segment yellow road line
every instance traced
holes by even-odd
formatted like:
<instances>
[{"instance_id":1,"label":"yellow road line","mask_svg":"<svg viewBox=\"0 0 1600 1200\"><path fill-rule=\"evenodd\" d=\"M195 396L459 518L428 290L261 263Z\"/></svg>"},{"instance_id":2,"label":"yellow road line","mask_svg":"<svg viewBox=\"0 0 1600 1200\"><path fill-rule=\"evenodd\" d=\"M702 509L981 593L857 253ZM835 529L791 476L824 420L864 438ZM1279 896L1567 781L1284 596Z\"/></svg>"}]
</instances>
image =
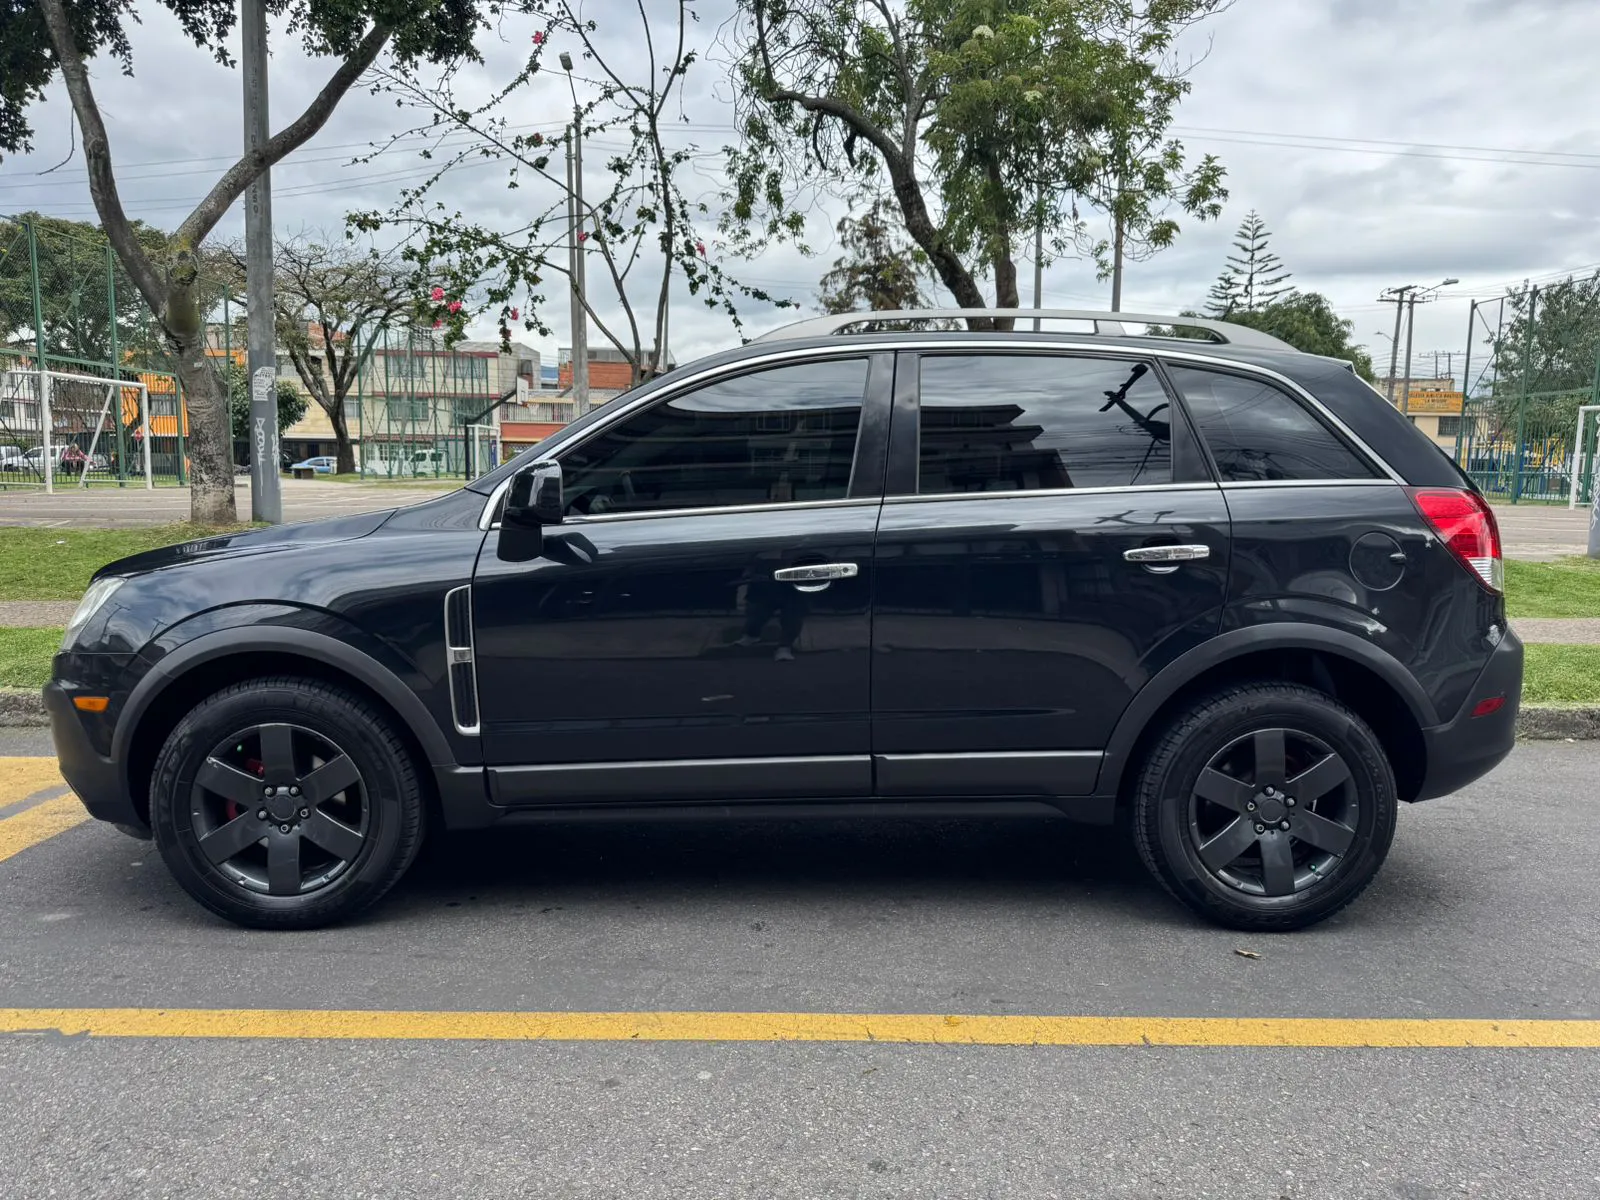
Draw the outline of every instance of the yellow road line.
<instances>
[{"instance_id":1,"label":"yellow road line","mask_svg":"<svg viewBox=\"0 0 1600 1200\"><path fill-rule=\"evenodd\" d=\"M53 1032L97 1037L547 1041L856 1042L972 1045L1452 1048L1600 1048L1600 1020L1221 1018L696 1012L513 1012L110 1008L102 1009L0 1008L0 1033Z\"/></svg>"},{"instance_id":2,"label":"yellow road line","mask_svg":"<svg viewBox=\"0 0 1600 1200\"><path fill-rule=\"evenodd\" d=\"M0 821L0 862L8 859L26 849L80 824L89 819L83 805L76 796L70 794L65 796L43 802L10 817Z\"/></svg>"},{"instance_id":3,"label":"yellow road line","mask_svg":"<svg viewBox=\"0 0 1600 1200\"><path fill-rule=\"evenodd\" d=\"M0 757L0 806L12 804L43 791L54 788L65 788L66 784L59 773L57 761L54 757Z\"/></svg>"}]
</instances>

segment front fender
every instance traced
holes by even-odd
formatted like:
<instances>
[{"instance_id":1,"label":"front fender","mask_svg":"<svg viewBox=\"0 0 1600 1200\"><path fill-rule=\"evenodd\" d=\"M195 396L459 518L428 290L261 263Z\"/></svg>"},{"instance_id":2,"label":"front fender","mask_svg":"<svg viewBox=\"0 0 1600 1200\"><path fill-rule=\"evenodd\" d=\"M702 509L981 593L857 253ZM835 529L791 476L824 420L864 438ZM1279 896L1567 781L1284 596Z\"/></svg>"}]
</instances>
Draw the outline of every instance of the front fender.
<instances>
[{"instance_id":1,"label":"front fender","mask_svg":"<svg viewBox=\"0 0 1600 1200\"><path fill-rule=\"evenodd\" d=\"M346 622L286 605L249 605L215 610L165 631L159 642L146 649L155 661L129 694L112 740L112 758L120 762L127 762L130 745L142 718L163 693L192 669L226 656L255 652L284 653L312 659L339 669L380 696L402 718L433 765L451 764L457 760L436 718L417 696L417 668L402 662L385 662L382 647L352 628L334 634L285 622L313 618L343 626ZM249 622L215 627L221 619ZM194 631L194 622L213 627Z\"/></svg>"}]
</instances>

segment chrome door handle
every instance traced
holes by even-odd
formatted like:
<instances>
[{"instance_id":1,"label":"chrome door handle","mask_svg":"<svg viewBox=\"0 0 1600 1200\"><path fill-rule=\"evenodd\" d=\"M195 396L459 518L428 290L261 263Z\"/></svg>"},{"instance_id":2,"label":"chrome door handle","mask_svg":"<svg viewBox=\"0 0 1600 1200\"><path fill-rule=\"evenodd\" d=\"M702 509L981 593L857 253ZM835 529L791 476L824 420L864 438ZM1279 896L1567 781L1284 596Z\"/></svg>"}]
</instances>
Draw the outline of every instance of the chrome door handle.
<instances>
[{"instance_id":1,"label":"chrome door handle","mask_svg":"<svg viewBox=\"0 0 1600 1200\"><path fill-rule=\"evenodd\" d=\"M859 573L858 564L846 562L807 565L776 569L773 576L776 581L794 584L797 590L807 592L817 592L826 589L832 580L856 577Z\"/></svg>"},{"instance_id":2,"label":"chrome door handle","mask_svg":"<svg viewBox=\"0 0 1600 1200\"><path fill-rule=\"evenodd\" d=\"M1210 554L1210 547L1202 544L1188 544L1186 545L1163 545L1134 548L1125 551L1123 557L1128 562L1145 564L1152 563L1169 563L1207 559Z\"/></svg>"}]
</instances>

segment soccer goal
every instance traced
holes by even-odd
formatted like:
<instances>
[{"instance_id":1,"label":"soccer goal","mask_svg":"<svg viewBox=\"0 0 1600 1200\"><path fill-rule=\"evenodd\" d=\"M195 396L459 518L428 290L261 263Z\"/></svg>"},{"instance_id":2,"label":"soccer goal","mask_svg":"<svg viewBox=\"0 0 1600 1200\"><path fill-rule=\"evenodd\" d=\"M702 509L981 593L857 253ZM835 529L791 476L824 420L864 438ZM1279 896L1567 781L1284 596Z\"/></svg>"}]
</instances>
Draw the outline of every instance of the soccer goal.
<instances>
[{"instance_id":1,"label":"soccer goal","mask_svg":"<svg viewBox=\"0 0 1600 1200\"><path fill-rule=\"evenodd\" d=\"M494 426L486 424L472 424L467 426L467 478L476 478L488 473L499 465L498 458L499 443Z\"/></svg>"},{"instance_id":2,"label":"soccer goal","mask_svg":"<svg viewBox=\"0 0 1600 1200\"><path fill-rule=\"evenodd\" d=\"M133 484L152 489L148 388L145 383L10 365L0 368L0 487L41 487L51 493L64 486L84 488L96 483Z\"/></svg>"}]
</instances>

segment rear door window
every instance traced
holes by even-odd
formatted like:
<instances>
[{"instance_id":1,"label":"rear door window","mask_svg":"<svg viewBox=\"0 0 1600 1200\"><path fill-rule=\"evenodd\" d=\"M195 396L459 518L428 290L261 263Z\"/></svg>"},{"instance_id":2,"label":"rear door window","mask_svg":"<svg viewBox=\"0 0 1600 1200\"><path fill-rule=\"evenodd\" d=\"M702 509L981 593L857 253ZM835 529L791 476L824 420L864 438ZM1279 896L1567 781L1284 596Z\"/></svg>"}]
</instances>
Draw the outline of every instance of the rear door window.
<instances>
[{"instance_id":1,"label":"rear door window","mask_svg":"<svg viewBox=\"0 0 1600 1200\"><path fill-rule=\"evenodd\" d=\"M975 492L1149 486L1172 482L1171 412L1165 391L1148 362L1063 356L993 355L930 355L920 358L919 494L930 495Z\"/></svg>"},{"instance_id":2,"label":"rear door window","mask_svg":"<svg viewBox=\"0 0 1600 1200\"><path fill-rule=\"evenodd\" d=\"M1258 379L1171 364L1167 369L1200 435L1210 449L1222 482L1337 480L1363 480L1378 477L1372 467L1333 431L1285 391Z\"/></svg>"}]
</instances>

